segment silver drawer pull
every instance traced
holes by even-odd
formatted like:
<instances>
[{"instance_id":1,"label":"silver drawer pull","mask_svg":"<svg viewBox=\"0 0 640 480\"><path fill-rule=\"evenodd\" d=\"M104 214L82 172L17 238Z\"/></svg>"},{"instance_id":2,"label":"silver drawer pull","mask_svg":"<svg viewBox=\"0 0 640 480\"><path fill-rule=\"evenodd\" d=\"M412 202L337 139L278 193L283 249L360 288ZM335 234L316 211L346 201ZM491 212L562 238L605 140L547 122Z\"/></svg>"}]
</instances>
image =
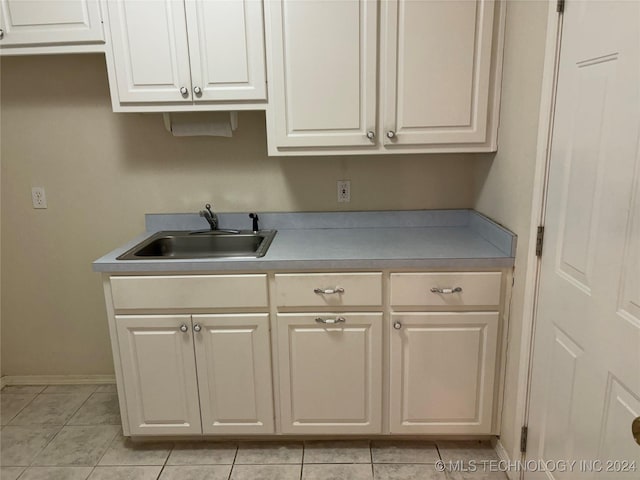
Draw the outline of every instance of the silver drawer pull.
<instances>
[{"instance_id":1,"label":"silver drawer pull","mask_svg":"<svg viewBox=\"0 0 640 480\"><path fill-rule=\"evenodd\" d=\"M332 289L326 289L316 288L314 289L314 293L319 294L341 294L345 292L344 288L340 287L336 287Z\"/></svg>"},{"instance_id":2,"label":"silver drawer pull","mask_svg":"<svg viewBox=\"0 0 640 480\"><path fill-rule=\"evenodd\" d=\"M347 320L343 317L330 318L324 319L320 317L318 317L314 320L318 323L326 324L330 324L345 323L346 321Z\"/></svg>"},{"instance_id":3,"label":"silver drawer pull","mask_svg":"<svg viewBox=\"0 0 640 480\"><path fill-rule=\"evenodd\" d=\"M182 324L179 328L181 332L186 333L188 330L188 328L186 324Z\"/></svg>"},{"instance_id":4,"label":"silver drawer pull","mask_svg":"<svg viewBox=\"0 0 640 480\"><path fill-rule=\"evenodd\" d=\"M430 292L442 294L448 294L459 293L463 292L461 287L449 288L443 288L433 287Z\"/></svg>"}]
</instances>

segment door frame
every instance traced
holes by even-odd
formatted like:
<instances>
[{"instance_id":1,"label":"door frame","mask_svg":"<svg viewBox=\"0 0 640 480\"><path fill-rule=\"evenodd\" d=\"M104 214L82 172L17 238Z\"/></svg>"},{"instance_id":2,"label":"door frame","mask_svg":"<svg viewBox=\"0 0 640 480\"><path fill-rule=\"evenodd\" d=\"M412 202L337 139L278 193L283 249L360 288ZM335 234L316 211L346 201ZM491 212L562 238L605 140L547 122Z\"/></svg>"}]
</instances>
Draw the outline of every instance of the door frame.
<instances>
[{"instance_id":1,"label":"door frame","mask_svg":"<svg viewBox=\"0 0 640 480\"><path fill-rule=\"evenodd\" d=\"M535 333L537 320L538 294L540 277L541 258L536 256L537 231L539 226L544 226L550 158L556 101L557 81L562 36L563 14L557 12L557 0L548 0L547 25L539 114L533 189L531 207L530 225L528 232L529 241L528 245L522 317L522 331L520 341L520 352L515 401L516 407L513 438L520 438L522 426L528 425L529 417L532 373ZM507 451L498 439L496 449L501 459L515 461L524 459L524 454L518 452L512 457L512 452ZM506 473L511 480L523 479L524 472L511 471Z\"/></svg>"}]
</instances>

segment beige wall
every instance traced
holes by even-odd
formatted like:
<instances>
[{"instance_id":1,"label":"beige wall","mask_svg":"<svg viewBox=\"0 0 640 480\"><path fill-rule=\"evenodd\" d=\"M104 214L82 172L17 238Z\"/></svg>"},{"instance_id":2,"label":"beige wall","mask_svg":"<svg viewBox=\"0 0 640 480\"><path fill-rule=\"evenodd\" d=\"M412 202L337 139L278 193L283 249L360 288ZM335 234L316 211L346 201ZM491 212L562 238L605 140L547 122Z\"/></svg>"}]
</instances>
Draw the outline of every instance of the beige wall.
<instances>
[{"instance_id":1,"label":"beige wall","mask_svg":"<svg viewBox=\"0 0 640 480\"><path fill-rule=\"evenodd\" d=\"M528 237L530 224L541 85L546 35L547 3L540 1L512 1L507 3L507 15L500 128L498 152L493 161L482 161L477 163L478 198L475 204L476 209L504 225L518 235L518 240L507 357L507 372L501 441L512 458L517 458L519 447L519 420L515 418L515 396L518 377L525 280L527 264Z\"/></svg>"},{"instance_id":2,"label":"beige wall","mask_svg":"<svg viewBox=\"0 0 640 480\"><path fill-rule=\"evenodd\" d=\"M264 113L239 113L239 129L233 138L175 138L165 131L159 114L116 114L111 111L104 60L100 55L5 58L1 59L1 141L2 375L109 374L112 366L100 276L91 271L91 261L144 231L143 213L197 211L209 200L218 211L300 211L350 209L472 208L476 194L476 163L480 157L471 155L421 155L370 157L267 158ZM31 206L30 186L45 186L49 209L35 211ZM336 203L337 179L351 179L352 202L347 205ZM485 188L501 188L488 181Z\"/></svg>"}]
</instances>

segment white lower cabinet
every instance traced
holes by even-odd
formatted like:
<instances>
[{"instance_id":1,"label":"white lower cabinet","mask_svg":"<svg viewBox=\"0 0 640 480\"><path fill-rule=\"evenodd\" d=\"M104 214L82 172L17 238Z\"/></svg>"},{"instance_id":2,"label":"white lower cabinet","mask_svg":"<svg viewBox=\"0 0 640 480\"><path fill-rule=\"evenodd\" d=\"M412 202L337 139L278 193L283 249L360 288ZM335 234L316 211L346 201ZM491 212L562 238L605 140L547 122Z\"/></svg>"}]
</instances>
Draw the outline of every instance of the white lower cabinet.
<instances>
[{"instance_id":1,"label":"white lower cabinet","mask_svg":"<svg viewBox=\"0 0 640 480\"><path fill-rule=\"evenodd\" d=\"M194 359L191 319L189 315L148 315L123 316L117 315L115 319L119 343L128 418L132 435L198 434L202 432L200 417L200 409L197 392L196 364Z\"/></svg>"},{"instance_id":2,"label":"white lower cabinet","mask_svg":"<svg viewBox=\"0 0 640 480\"><path fill-rule=\"evenodd\" d=\"M193 315L194 329L200 330L194 334L203 433L212 434L273 433L274 429L271 365L271 357L269 345L269 318L267 313L259 314L215 315Z\"/></svg>"},{"instance_id":3,"label":"white lower cabinet","mask_svg":"<svg viewBox=\"0 0 640 480\"><path fill-rule=\"evenodd\" d=\"M391 316L390 345L390 433L453 434L491 434L496 361L499 312L447 312L443 313L396 313Z\"/></svg>"},{"instance_id":4,"label":"white lower cabinet","mask_svg":"<svg viewBox=\"0 0 640 480\"><path fill-rule=\"evenodd\" d=\"M278 349L281 419L282 433L342 434L381 433L382 355L382 313L345 313L338 316L324 313L320 314L278 314Z\"/></svg>"},{"instance_id":5,"label":"white lower cabinet","mask_svg":"<svg viewBox=\"0 0 640 480\"><path fill-rule=\"evenodd\" d=\"M509 279L505 270L493 272L380 272L261 273L188 275L109 275L105 282L114 353L125 436L278 434L291 435L490 435L499 430L499 375L504 374L504 347L499 348L499 337L504 331L501 322ZM279 412L278 425L273 418Z\"/></svg>"},{"instance_id":6,"label":"white lower cabinet","mask_svg":"<svg viewBox=\"0 0 640 480\"><path fill-rule=\"evenodd\" d=\"M241 315L116 315L115 319L120 351L127 415L131 435L164 435L270 433L274 432L269 341L269 322L268 313Z\"/></svg>"}]
</instances>

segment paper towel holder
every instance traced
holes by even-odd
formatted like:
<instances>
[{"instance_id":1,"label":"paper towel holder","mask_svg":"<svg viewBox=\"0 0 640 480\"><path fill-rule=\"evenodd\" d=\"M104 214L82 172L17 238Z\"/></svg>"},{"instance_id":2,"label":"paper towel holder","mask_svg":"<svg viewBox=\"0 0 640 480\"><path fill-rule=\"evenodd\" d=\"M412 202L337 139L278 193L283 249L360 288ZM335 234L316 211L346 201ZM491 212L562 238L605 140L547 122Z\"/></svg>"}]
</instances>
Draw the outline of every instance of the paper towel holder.
<instances>
[{"instance_id":1,"label":"paper towel holder","mask_svg":"<svg viewBox=\"0 0 640 480\"><path fill-rule=\"evenodd\" d=\"M209 113L213 113L217 114L224 113L228 113L232 132L236 130L238 126L238 111L233 111L223 112L225 111L202 112L198 111L194 112L167 112L163 113L163 123L166 129L169 133L173 133L172 128L171 114L174 113L178 114L181 113L200 113L204 114Z\"/></svg>"}]
</instances>

